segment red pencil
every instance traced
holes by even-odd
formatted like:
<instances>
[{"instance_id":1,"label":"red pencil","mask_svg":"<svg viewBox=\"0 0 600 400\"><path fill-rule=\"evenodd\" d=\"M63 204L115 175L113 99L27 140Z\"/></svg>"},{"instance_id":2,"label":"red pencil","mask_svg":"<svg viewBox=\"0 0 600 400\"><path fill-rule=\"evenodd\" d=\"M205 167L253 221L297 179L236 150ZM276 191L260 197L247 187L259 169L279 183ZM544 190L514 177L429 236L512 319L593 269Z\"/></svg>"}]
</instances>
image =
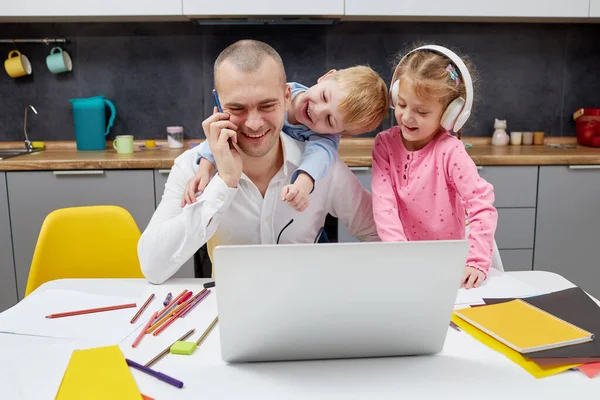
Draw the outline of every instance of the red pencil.
<instances>
[{"instance_id":1,"label":"red pencil","mask_svg":"<svg viewBox=\"0 0 600 400\"><path fill-rule=\"evenodd\" d=\"M171 316L172 317L168 320L153 333L154 336L157 336L163 331L179 317L186 308L187 307L182 307L178 312Z\"/></svg>"},{"instance_id":2,"label":"red pencil","mask_svg":"<svg viewBox=\"0 0 600 400\"><path fill-rule=\"evenodd\" d=\"M128 308L133 308L138 305L135 303L131 303L127 304L119 305L97 308L80 310L60 313L52 314L46 316L45 318L51 319L56 318L81 315L85 314L101 312L110 311Z\"/></svg>"},{"instance_id":3,"label":"red pencil","mask_svg":"<svg viewBox=\"0 0 600 400\"><path fill-rule=\"evenodd\" d=\"M146 331L157 316L158 314L156 311L148 321L138 336L132 344L133 348L137 347L146 333Z\"/></svg>"},{"instance_id":4,"label":"red pencil","mask_svg":"<svg viewBox=\"0 0 600 400\"><path fill-rule=\"evenodd\" d=\"M173 304L177 303L178 300L189 291L186 289L184 289L178 296L171 300L171 302L161 310L158 312L159 316L164 312L170 308Z\"/></svg>"},{"instance_id":5,"label":"red pencil","mask_svg":"<svg viewBox=\"0 0 600 400\"><path fill-rule=\"evenodd\" d=\"M152 293L140 309L139 309L130 322L131 323L133 324L139 317L144 311L153 299L154 299L155 295L156 294Z\"/></svg>"}]
</instances>

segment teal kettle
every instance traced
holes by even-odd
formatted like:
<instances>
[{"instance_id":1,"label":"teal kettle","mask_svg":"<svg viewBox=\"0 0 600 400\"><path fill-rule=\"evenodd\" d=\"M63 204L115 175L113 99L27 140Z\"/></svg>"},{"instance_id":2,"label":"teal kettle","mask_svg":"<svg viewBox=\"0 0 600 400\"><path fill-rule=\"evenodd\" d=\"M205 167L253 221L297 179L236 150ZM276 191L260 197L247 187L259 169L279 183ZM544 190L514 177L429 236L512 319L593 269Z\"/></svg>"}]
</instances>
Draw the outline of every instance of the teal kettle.
<instances>
[{"instance_id":1,"label":"teal kettle","mask_svg":"<svg viewBox=\"0 0 600 400\"><path fill-rule=\"evenodd\" d=\"M94 96L96 97L70 99L72 106L77 150L104 150L106 147L106 135L108 135L116 117L116 110L113 103L102 96ZM110 110L111 114L107 125L106 120L106 105Z\"/></svg>"}]
</instances>

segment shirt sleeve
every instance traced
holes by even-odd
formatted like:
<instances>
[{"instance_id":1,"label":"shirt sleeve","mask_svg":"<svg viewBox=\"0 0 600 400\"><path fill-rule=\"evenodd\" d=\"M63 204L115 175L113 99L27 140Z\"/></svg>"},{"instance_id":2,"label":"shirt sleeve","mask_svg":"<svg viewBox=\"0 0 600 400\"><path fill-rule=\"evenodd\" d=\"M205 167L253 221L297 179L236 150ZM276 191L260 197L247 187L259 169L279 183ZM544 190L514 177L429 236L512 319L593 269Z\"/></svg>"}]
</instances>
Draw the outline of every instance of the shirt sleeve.
<instances>
[{"instance_id":1,"label":"shirt sleeve","mask_svg":"<svg viewBox=\"0 0 600 400\"><path fill-rule=\"evenodd\" d=\"M386 242L397 241L408 241L398 212L398 199L393 186L390 171L389 151L386 146L385 141L381 134L376 137L372 154L372 184L373 206L373 213L379 236L381 240Z\"/></svg>"},{"instance_id":2,"label":"shirt sleeve","mask_svg":"<svg viewBox=\"0 0 600 400\"><path fill-rule=\"evenodd\" d=\"M491 264L494 240L498 214L494 204L494 191L493 186L479 176L476 165L462 146L457 148L453 146L451 149L447 150L446 169L451 183L457 191L467 215L467 220L470 225L470 231L468 237L470 244L466 265L477 269L487 274Z\"/></svg>"},{"instance_id":3,"label":"shirt sleeve","mask_svg":"<svg viewBox=\"0 0 600 400\"><path fill-rule=\"evenodd\" d=\"M340 136L335 134L330 134L324 135L311 133L308 137L302 157L298 169L292 175L291 182L294 182L300 172L306 172L316 182L324 177L337 155L339 146Z\"/></svg>"},{"instance_id":4,"label":"shirt sleeve","mask_svg":"<svg viewBox=\"0 0 600 400\"><path fill-rule=\"evenodd\" d=\"M217 174L210 182L196 203L181 208L180 204L186 183L193 175L192 165L195 155L185 153L176 160L170 172L162 199L149 224L141 236L138 243L138 255L143 275L152 283L159 284L164 282L176 272L203 245L207 242L217 229L220 219L235 197L237 189L229 188Z\"/></svg>"},{"instance_id":5,"label":"shirt sleeve","mask_svg":"<svg viewBox=\"0 0 600 400\"><path fill-rule=\"evenodd\" d=\"M206 140L194 148L194 149L198 149L197 150L198 155L195 162L199 165L200 163L201 158L204 158L211 162L215 167L216 165L212 152L209 145L208 140Z\"/></svg>"},{"instance_id":6,"label":"shirt sleeve","mask_svg":"<svg viewBox=\"0 0 600 400\"><path fill-rule=\"evenodd\" d=\"M336 157L331 168L332 178L328 193L328 200L330 213L346 226L350 235L357 238L360 241L379 241L372 211L372 202L371 195L362 185L358 179L340 158Z\"/></svg>"}]
</instances>

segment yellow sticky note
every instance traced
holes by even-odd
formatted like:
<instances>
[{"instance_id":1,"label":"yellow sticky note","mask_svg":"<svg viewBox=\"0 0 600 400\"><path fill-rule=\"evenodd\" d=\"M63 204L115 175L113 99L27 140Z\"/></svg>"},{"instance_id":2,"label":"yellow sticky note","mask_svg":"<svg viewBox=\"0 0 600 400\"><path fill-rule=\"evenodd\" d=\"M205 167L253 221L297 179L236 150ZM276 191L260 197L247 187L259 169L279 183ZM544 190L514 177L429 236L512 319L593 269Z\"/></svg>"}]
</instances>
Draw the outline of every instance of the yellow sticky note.
<instances>
[{"instance_id":1,"label":"yellow sticky note","mask_svg":"<svg viewBox=\"0 0 600 400\"><path fill-rule=\"evenodd\" d=\"M452 321L462 329L462 330L490 348L501 353L532 375L537 378L541 378L557 374L578 366L581 364L568 364L557 366L539 366L533 361L527 359L518 352L489 335L466 322L453 313L452 317Z\"/></svg>"},{"instance_id":2,"label":"yellow sticky note","mask_svg":"<svg viewBox=\"0 0 600 400\"><path fill-rule=\"evenodd\" d=\"M141 400L142 397L121 351L118 346L108 346L74 351L69 362L57 395L55 400L79 400L83 399L90 400Z\"/></svg>"}]
</instances>

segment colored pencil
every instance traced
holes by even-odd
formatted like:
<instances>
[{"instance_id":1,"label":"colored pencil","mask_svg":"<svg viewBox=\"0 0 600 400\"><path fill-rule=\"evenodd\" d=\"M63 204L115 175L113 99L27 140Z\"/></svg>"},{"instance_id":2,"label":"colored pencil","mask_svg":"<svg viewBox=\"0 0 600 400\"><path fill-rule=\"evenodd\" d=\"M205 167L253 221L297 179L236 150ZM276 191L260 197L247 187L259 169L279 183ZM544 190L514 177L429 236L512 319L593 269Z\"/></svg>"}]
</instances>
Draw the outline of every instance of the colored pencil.
<instances>
[{"instance_id":1,"label":"colored pencil","mask_svg":"<svg viewBox=\"0 0 600 400\"><path fill-rule=\"evenodd\" d=\"M218 315L208 327L206 330L198 340L196 343L199 347L205 339L206 338L217 323L218 321Z\"/></svg>"},{"instance_id":2,"label":"colored pencil","mask_svg":"<svg viewBox=\"0 0 600 400\"><path fill-rule=\"evenodd\" d=\"M96 308L80 310L60 313L51 314L44 317L50 319L65 317L74 316L92 313L102 312L130 308L136 307L138 305L135 303L126 304L111 306Z\"/></svg>"},{"instance_id":3,"label":"colored pencil","mask_svg":"<svg viewBox=\"0 0 600 400\"><path fill-rule=\"evenodd\" d=\"M180 298L189 290L185 289L179 294L179 295L171 300L163 309L159 311L159 316L162 314L174 304L176 304L179 299Z\"/></svg>"},{"instance_id":4,"label":"colored pencil","mask_svg":"<svg viewBox=\"0 0 600 400\"><path fill-rule=\"evenodd\" d=\"M183 311L185 311L186 307L182 307L176 314L172 315L170 319L169 319L153 333L153 336L157 336L163 331L171 324L177 319L179 318Z\"/></svg>"},{"instance_id":5,"label":"colored pencil","mask_svg":"<svg viewBox=\"0 0 600 400\"><path fill-rule=\"evenodd\" d=\"M206 298L211 292L209 289L208 291L207 291L193 303L191 303L188 305L180 316L182 318L184 318L191 310L192 309Z\"/></svg>"},{"instance_id":6,"label":"colored pencil","mask_svg":"<svg viewBox=\"0 0 600 400\"><path fill-rule=\"evenodd\" d=\"M153 292L142 306L137 312L134 316L130 322L132 324L136 322L136 321L139 317L145 310L153 299L154 299L155 295Z\"/></svg>"},{"instance_id":7,"label":"colored pencil","mask_svg":"<svg viewBox=\"0 0 600 400\"><path fill-rule=\"evenodd\" d=\"M142 394L141 395L143 400L154 400L154 398L152 398L146 395Z\"/></svg>"},{"instance_id":8,"label":"colored pencil","mask_svg":"<svg viewBox=\"0 0 600 400\"><path fill-rule=\"evenodd\" d=\"M190 299L187 302L185 309L189 308L194 302L198 300L198 298L202 297L204 293L206 293L207 289L203 289L195 295Z\"/></svg>"},{"instance_id":9,"label":"colored pencil","mask_svg":"<svg viewBox=\"0 0 600 400\"><path fill-rule=\"evenodd\" d=\"M153 370L150 368L140 364L136 362L126 358L126 361L129 366L156 378L162 381L178 388L183 388L183 382L169 376L163 373Z\"/></svg>"},{"instance_id":10,"label":"colored pencil","mask_svg":"<svg viewBox=\"0 0 600 400\"><path fill-rule=\"evenodd\" d=\"M180 310L186 307L188 305L185 303L177 305L172 311L171 311L159 320L151 325L146 331L148 334L153 332L171 317L175 314Z\"/></svg>"},{"instance_id":11,"label":"colored pencil","mask_svg":"<svg viewBox=\"0 0 600 400\"><path fill-rule=\"evenodd\" d=\"M140 332L138 336L132 344L133 348L137 347L146 333L146 331L155 319L157 317L157 313L156 311L148 321L144 327Z\"/></svg>"},{"instance_id":12,"label":"colored pencil","mask_svg":"<svg viewBox=\"0 0 600 400\"><path fill-rule=\"evenodd\" d=\"M145 364L143 364L147 367L151 367L153 365L165 356L170 353L170 348L178 341L183 341L187 339L189 337L195 332L195 328L193 328L186 333L158 354L148 362Z\"/></svg>"}]
</instances>

